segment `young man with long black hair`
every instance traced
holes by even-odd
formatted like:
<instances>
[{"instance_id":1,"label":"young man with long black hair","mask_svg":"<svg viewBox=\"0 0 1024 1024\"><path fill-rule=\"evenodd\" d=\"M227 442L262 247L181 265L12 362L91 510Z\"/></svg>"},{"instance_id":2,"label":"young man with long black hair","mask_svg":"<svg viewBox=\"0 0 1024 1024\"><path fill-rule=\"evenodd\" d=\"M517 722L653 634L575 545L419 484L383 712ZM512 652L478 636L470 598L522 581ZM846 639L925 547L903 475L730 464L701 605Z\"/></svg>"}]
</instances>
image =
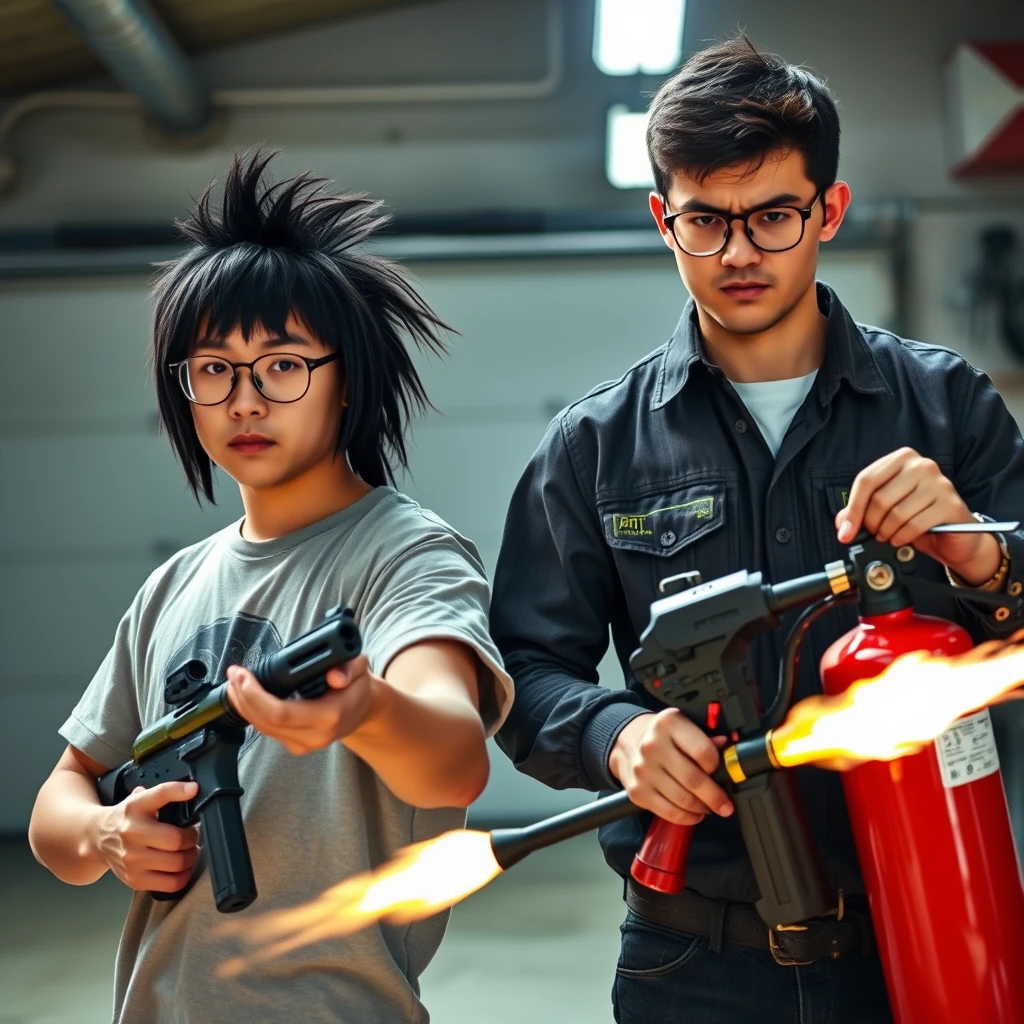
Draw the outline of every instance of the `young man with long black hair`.
<instances>
[{"instance_id":1,"label":"young man with long black hair","mask_svg":"<svg viewBox=\"0 0 1024 1024\"><path fill-rule=\"evenodd\" d=\"M815 76L757 49L744 37L699 52L662 86L652 102L647 140L656 183L649 207L691 298L671 339L616 380L600 386L556 417L513 495L495 579L491 626L518 692L498 741L520 769L554 786L627 791L637 805L681 825L698 823L688 863L686 892L674 897L656 893L629 880L630 866L652 817L645 813L601 830L605 857L626 882L628 908L613 996L617 1021L735 1024L766 1020L877 1024L890 1018L886 995L863 904L863 888L838 775L811 768L798 772L805 804L833 886L846 894L844 921L824 917L802 938L803 964L775 956L753 903L758 894L727 794L708 776L719 763L718 748L677 710L661 708L631 676L628 663L663 578L698 569L706 580L745 568L776 582L819 570L864 526L881 540L913 547L937 560L921 559L920 575L1002 591L1024 570L1024 535L926 534L937 523L972 521L972 514L1016 520L1024 506L1024 441L991 382L956 353L854 323L835 291L814 279L819 244L835 237L850 202L850 188L837 179L840 123L832 95ZM820 690L816 667L827 644L852 624L849 609L812 626L800 663L798 697ZM921 610L963 622L976 636L1006 634L1023 625L941 599L920 601ZM755 640L751 660L766 705L774 691L788 616L779 632ZM594 685L610 630L627 685L620 691Z\"/></svg>"},{"instance_id":2,"label":"young man with long black hair","mask_svg":"<svg viewBox=\"0 0 1024 1024\"><path fill-rule=\"evenodd\" d=\"M153 361L161 419L196 497L214 498L213 465L238 482L244 519L175 555L148 578L120 624L109 653L61 731L69 745L37 798L29 838L37 858L67 883L88 885L109 870L136 892L117 956L113 1019L126 1024L210 1024L247 1021L426 1021L416 982L443 937L446 914L409 925L379 925L347 938L313 943L233 980L213 976L230 949L212 936L218 918L208 885L193 885L178 902L153 901L149 891L177 892L200 871L197 833L157 821L161 806L193 797L196 784L171 782L134 793L118 806L100 807L93 780L129 758L138 731L167 712L163 680L190 659L201 659L214 679L229 679L231 702L253 726L239 759L243 812L262 909L291 906L387 859L397 849L464 824L464 808L482 791L489 772L484 737L499 724L512 691L487 631L487 582L475 547L444 522L392 488L393 469L406 464L406 421L427 400L402 336L437 351L445 328L394 266L362 247L387 219L368 196L331 194L325 181L306 174L272 185L264 178L269 156L259 153L232 162L219 209L209 188L180 227L191 246L162 270L156 289ZM265 692L248 668L344 602L355 609L366 653L327 677L332 688L318 700L282 701Z\"/></svg>"}]
</instances>

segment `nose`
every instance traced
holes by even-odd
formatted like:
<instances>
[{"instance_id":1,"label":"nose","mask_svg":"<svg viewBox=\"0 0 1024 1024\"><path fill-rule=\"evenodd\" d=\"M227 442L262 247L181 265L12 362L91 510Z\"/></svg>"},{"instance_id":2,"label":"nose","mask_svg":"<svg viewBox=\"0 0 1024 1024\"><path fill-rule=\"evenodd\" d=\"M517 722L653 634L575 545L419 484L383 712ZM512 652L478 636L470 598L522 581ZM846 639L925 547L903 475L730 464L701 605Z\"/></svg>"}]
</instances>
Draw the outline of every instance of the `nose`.
<instances>
[{"instance_id":1,"label":"nose","mask_svg":"<svg viewBox=\"0 0 1024 1024\"><path fill-rule=\"evenodd\" d=\"M253 416L260 417L265 416L267 411L267 401L254 384L254 373L250 367L243 366L235 368L235 382L228 402L230 415L234 418L241 419Z\"/></svg>"},{"instance_id":2,"label":"nose","mask_svg":"<svg viewBox=\"0 0 1024 1024\"><path fill-rule=\"evenodd\" d=\"M761 260L761 252L751 241L746 232L744 223L738 218L736 219L741 221L737 224L735 220L730 225L730 234L725 247L721 253L722 266L742 267L760 264Z\"/></svg>"}]
</instances>

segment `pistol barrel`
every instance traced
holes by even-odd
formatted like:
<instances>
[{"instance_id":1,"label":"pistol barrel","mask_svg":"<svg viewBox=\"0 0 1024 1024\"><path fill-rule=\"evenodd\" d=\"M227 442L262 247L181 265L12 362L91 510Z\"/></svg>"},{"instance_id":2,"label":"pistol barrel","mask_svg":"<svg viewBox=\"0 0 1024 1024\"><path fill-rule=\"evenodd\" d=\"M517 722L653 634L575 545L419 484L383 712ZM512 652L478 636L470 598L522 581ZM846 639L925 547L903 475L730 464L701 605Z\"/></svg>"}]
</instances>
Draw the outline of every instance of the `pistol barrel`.
<instances>
[{"instance_id":1,"label":"pistol barrel","mask_svg":"<svg viewBox=\"0 0 1024 1024\"><path fill-rule=\"evenodd\" d=\"M223 683L216 687L195 705L170 712L139 734L133 746L133 759L136 763L168 746L197 729L229 712L236 715L227 696L227 684Z\"/></svg>"}]
</instances>

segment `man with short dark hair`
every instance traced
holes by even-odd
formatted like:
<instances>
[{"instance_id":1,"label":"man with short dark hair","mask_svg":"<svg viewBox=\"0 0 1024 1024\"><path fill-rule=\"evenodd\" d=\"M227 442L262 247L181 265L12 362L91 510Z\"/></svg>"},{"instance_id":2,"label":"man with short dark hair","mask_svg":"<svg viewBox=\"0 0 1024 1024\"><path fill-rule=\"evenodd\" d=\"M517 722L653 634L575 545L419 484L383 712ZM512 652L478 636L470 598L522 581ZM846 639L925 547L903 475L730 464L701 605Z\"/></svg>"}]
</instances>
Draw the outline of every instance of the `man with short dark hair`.
<instances>
[{"instance_id":1,"label":"man with short dark hair","mask_svg":"<svg viewBox=\"0 0 1024 1024\"><path fill-rule=\"evenodd\" d=\"M831 93L812 74L758 50L743 37L698 53L661 87L651 106L647 143L656 181L649 207L691 298L670 342L562 412L552 424L511 499L495 581L491 625L518 694L498 741L520 769L553 786L609 791L623 786L636 804L676 824L697 824L682 895L655 894L628 877L651 816L643 813L601 830L605 859L627 882L627 911L613 999L618 1022L688 1021L721 1024L766 1020L877 1024L890 1018L882 973L871 943L861 880L839 777L815 768L798 769L800 788L833 888L845 892L847 915L861 911L861 931L844 926L843 952L799 965L778 962L752 904L759 897L728 796L710 777L719 760L717 745L677 710L662 708L629 673L629 657L647 623L660 579L696 569L708 580L744 568L778 582L822 569L863 526L880 539L922 551L921 577L964 583L1001 591L1024 563L1024 535L926 534L939 522L970 522L974 513L1012 520L1024 506L1024 441L990 381L956 353L855 324L832 288L815 281L818 246L836 236L850 201L850 188L838 179L839 121ZM848 608L811 627L801 660L797 697L821 691L815 667L828 644L852 624ZM1002 623L943 598L920 601L920 610L962 621L975 636L1007 634L1023 624L1016 616ZM751 662L766 705L773 694L788 616L776 633L754 640ZM622 691L595 686L609 630L628 685Z\"/></svg>"}]
</instances>

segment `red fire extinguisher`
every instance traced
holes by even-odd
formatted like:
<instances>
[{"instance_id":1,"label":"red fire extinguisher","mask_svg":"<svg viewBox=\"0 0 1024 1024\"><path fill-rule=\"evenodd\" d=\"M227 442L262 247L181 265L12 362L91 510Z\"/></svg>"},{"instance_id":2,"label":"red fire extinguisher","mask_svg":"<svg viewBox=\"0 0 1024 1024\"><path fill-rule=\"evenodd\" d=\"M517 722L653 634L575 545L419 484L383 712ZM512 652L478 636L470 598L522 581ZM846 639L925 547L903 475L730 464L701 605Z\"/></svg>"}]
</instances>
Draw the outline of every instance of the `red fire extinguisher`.
<instances>
[{"instance_id":1,"label":"red fire extinguisher","mask_svg":"<svg viewBox=\"0 0 1024 1024\"><path fill-rule=\"evenodd\" d=\"M899 655L915 651L952 656L974 646L966 631L951 622L914 613L912 591L935 592L1006 610L1022 605L1020 598L949 587L915 577L915 551L877 542L863 532L849 550L849 562L834 562L821 573L773 585L763 583L759 574L739 573L705 584L691 582L677 594L663 584L666 597L652 604L652 618L630 665L650 693L708 728L730 736L737 765L715 774L731 792L761 898L756 907L770 929L819 916L832 907L799 802L784 790L756 789L759 774L792 781L769 756L771 729L779 725L792 700L800 643L811 623L837 605L857 598L861 622L828 650L820 665L825 693L840 693L857 680L875 677ZM987 710L962 719L925 751L889 762L870 762L843 774L843 783L896 1024L1024 1024L1024 889ZM665 893L682 891L692 828L655 819L632 867L633 878ZM776 699L763 714L745 661L750 637L775 627L782 611L805 607L787 639ZM950 524L933 532L994 531L1017 528L1016 524Z\"/></svg>"},{"instance_id":2,"label":"red fire extinguisher","mask_svg":"<svg viewBox=\"0 0 1024 1024\"><path fill-rule=\"evenodd\" d=\"M1024 1020L1024 892L988 709L961 719L930 747L914 755L887 762L868 762L843 774L843 785L896 1024L1021 1024ZM823 687L827 694L841 693L856 681L874 677L901 654L918 650L946 656L969 650L974 644L964 629L946 620L915 614L903 567L884 558L890 546L877 545L878 551L864 555L859 624L830 647L820 662ZM914 552L901 548L902 557L912 563Z\"/></svg>"}]
</instances>

